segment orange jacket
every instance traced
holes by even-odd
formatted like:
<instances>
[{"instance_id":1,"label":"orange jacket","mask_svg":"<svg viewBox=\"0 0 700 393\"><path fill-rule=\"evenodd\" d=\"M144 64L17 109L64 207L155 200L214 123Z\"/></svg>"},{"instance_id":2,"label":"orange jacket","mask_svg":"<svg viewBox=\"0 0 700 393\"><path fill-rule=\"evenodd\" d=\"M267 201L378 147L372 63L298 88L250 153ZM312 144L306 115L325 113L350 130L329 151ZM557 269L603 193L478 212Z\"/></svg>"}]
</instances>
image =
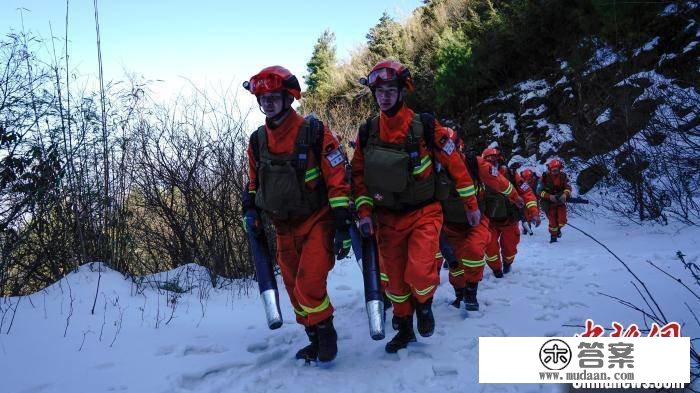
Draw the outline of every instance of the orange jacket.
<instances>
[{"instance_id":1,"label":"orange jacket","mask_svg":"<svg viewBox=\"0 0 700 393\"><path fill-rule=\"evenodd\" d=\"M540 194L540 197L544 199L548 199L550 195L558 195L554 192L557 190L563 189L562 193L566 193L568 197L571 194L572 190L571 186L568 181L568 176L563 176L563 172L561 172L557 175L556 176L549 172L543 174L540 180L542 187ZM554 189L550 189L547 183L546 179L551 179L551 180Z\"/></svg>"},{"instance_id":2,"label":"orange jacket","mask_svg":"<svg viewBox=\"0 0 700 393\"><path fill-rule=\"evenodd\" d=\"M537 206L537 202L535 192L532 188L517 172L513 171L513 176L516 183L515 188L518 194L523 200L525 204L525 217L529 220L534 217L539 215L539 210ZM499 171L504 174L508 170L506 166L500 166Z\"/></svg>"},{"instance_id":3,"label":"orange jacket","mask_svg":"<svg viewBox=\"0 0 700 393\"><path fill-rule=\"evenodd\" d=\"M419 152L422 165L419 173L414 176L418 179L426 179L434 170L434 164L436 160L446 169L456 184L457 189L464 202L465 208L469 211L476 211L478 207L475 187L462 159L451 137L453 133L450 129L443 126L437 121L435 121L434 143L437 149L429 149L423 139L420 143ZM364 181L364 157L359 136L356 141L356 147L352 160L352 179L355 195L355 200L359 216L364 217L371 215L374 205L372 197L369 193ZM407 136L410 124L415 113L404 105L392 118L380 112L379 127L379 140L388 143L403 143Z\"/></svg>"},{"instance_id":4,"label":"orange jacket","mask_svg":"<svg viewBox=\"0 0 700 393\"><path fill-rule=\"evenodd\" d=\"M507 196L512 203L516 204L518 200L518 193L502 171L497 170L487 161L480 156L476 157L479 167L479 175L481 182L492 190ZM482 199L485 195L485 189L482 188L478 196Z\"/></svg>"},{"instance_id":5,"label":"orange jacket","mask_svg":"<svg viewBox=\"0 0 700 393\"><path fill-rule=\"evenodd\" d=\"M339 162L337 158L340 146L336 137L328 128L324 126L322 146L320 151L324 158L316 157L311 148L308 157L308 162L305 181L308 188L313 189L319 186L322 178L327 188L329 203L332 208L349 207L350 195L350 186L345 178L345 169L344 160ZM296 111L292 110L288 117L276 129L271 129L266 125L264 130L267 134L269 151L273 154L291 154L295 149L296 142L299 129L304 119ZM257 189L257 174L256 163L250 143L247 149L249 169L249 192L255 193ZM255 132L250 138L255 137Z\"/></svg>"}]
</instances>

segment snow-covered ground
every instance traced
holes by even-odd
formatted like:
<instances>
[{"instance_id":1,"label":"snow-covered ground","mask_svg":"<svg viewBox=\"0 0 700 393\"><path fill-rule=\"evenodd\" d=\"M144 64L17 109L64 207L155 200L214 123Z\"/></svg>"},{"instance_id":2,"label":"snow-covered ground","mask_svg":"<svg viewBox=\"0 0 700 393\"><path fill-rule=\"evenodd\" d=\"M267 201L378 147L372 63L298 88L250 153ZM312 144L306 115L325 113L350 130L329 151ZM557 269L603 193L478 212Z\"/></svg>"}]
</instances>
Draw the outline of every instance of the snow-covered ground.
<instances>
[{"instance_id":1,"label":"snow-covered ground","mask_svg":"<svg viewBox=\"0 0 700 393\"><path fill-rule=\"evenodd\" d=\"M612 321L644 325L641 315L598 293L602 292L643 305L625 268L597 244L572 228L566 228L560 243L549 245L545 221L534 236L524 236L513 272L500 280L487 271L479 292L482 311L471 313L448 306L454 295L443 269L434 307L437 323L436 334L394 355L384 353L384 342L373 342L368 335L360 272L352 258L338 263L330 276L329 292L336 309L336 325L339 335L339 356L330 367L307 366L293 359L296 350L307 343L302 327L296 326L286 293L281 296L285 325L277 331L268 330L255 288L247 294L235 288L206 290L206 276L194 265L166 273L170 282L178 281L181 287L195 286L192 292L173 299L173 292L135 286L116 272L104 270L100 276L86 265L50 288L25 298L0 299L3 309L19 304L10 333L5 335L12 312L6 313L0 336L0 390L4 393L27 392L266 392L270 391L337 392L473 392L515 392L558 391L564 387L553 385L478 385L478 336L572 336L582 329L562 325L582 325L587 318L609 328ZM700 263L700 228L672 225L664 227L623 226L607 219L592 220L588 213L572 218L571 222L600 239L622 258L649 287L668 318L683 323L683 335L700 337L700 329L685 305L698 309L698 301L686 290L648 264L648 260L691 283L675 255L679 249L689 262ZM508 354L503 354L503 373L518 365L509 363ZM93 316L92 312L98 279L101 283ZM165 273L146 281L166 281ZM394 333L388 326L388 340Z\"/></svg>"}]
</instances>

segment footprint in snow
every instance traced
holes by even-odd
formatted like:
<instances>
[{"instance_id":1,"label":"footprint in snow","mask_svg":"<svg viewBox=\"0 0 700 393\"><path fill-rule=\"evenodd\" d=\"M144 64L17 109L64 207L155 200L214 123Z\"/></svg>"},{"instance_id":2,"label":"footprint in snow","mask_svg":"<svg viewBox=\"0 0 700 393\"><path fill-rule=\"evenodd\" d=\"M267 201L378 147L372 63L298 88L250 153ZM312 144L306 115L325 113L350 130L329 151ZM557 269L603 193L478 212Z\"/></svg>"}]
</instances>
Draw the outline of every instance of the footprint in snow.
<instances>
[{"instance_id":1,"label":"footprint in snow","mask_svg":"<svg viewBox=\"0 0 700 393\"><path fill-rule=\"evenodd\" d=\"M351 291L353 288L347 285L343 284L335 287L336 290L341 291Z\"/></svg>"},{"instance_id":2,"label":"footprint in snow","mask_svg":"<svg viewBox=\"0 0 700 393\"><path fill-rule=\"evenodd\" d=\"M454 366L447 364L433 364L432 368L433 370L433 374L437 377L451 376L455 376L458 375L458 371Z\"/></svg>"},{"instance_id":3,"label":"footprint in snow","mask_svg":"<svg viewBox=\"0 0 700 393\"><path fill-rule=\"evenodd\" d=\"M181 356L201 355L216 354L227 352L228 348L220 345L200 346L195 346L189 345L184 347L181 353Z\"/></svg>"},{"instance_id":4,"label":"footprint in snow","mask_svg":"<svg viewBox=\"0 0 700 393\"><path fill-rule=\"evenodd\" d=\"M172 354L174 351L176 346L174 345L170 345L166 346L159 348L155 355L158 356L163 356Z\"/></svg>"},{"instance_id":5,"label":"footprint in snow","mask_svg":"<svg viewBox=\"0 0 700 393\"><path fill-rule=\"evenodd\" d=\"M267 341L262 341L260 342L252 343L247 346L246 350L250 353L257 353L262 352L268 349L269 345Z\"/></svg>"}]
</instances>

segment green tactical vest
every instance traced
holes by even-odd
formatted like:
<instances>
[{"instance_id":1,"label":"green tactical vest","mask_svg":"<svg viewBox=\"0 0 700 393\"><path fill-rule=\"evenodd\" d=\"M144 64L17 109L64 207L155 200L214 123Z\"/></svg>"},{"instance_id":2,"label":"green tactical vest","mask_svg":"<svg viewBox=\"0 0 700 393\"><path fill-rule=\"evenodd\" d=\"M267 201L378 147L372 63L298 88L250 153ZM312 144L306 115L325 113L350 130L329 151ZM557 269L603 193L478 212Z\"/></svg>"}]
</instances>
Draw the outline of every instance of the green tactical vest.
<instances>
[{"instance_id":1,"label":"green tactical vest","mask_svg":"<svg viewBox=\"0 0 700 393\"><path fill-rule=\"evenodd\" d=\"M492 220L497 221L517 220L520 214L519 209L515 204L511 203L506 195L491 189L487 187L484 199L485 205L485 213L487 217ZM506 177L513 187L517 187L514 175L508 168L506 171Z\"/></svg>"},{"instance_id":2,"label":"green tactical vest","mask_svg":"<svg viewBox=\"0 0 700 393\"><path fill-rule=\"evenodd\" d=\"M547 172L542 174L543 189L549 193L557 196L563 194L566 188L566 184L568 183L568 179L566 174L562 172L560 174L562 181L559 186L555 186L552 176Z\"/></svg>"},{"instance_id":3,"label":"green tactical vest","mask_svg":"<svg viewBox=\"0 0 700 393\"><path fill-rule=\"evenodd\" d=\"M568 182L568 176L564 173L560 174L562 181L560 186L555 186L552 176L548 172L544 172L541 179L543 188L542 189L548 193L556 196L560 196L565 190L566 185ZM546 214L552 202L547 198L540 198L540 207ZM537 197L541 197L538 194Z\"/></svg>"},{"instance_id":4,"label":"green tactical vest","mask_svg":"<svg viewBox=\"0 0 700 393\"><path fill-rule=\"evenodd\" d=\"M413 174L414 169L421 166L419 146L420 142L424 137L424 127L419 114L414 114L405 142L396 144L381 141L379 137L379 118L376 117L367 122L368 134L367 142L363 149L364 159L364 179L370 195L374 200L374 204L393 210L403 210L422 205L435 199L436 177L433 170L425 180L417 180Z\"/></svg>"},{"instance_id":5,"label":"green tactical vest","mask_svg":"<svg viewBox=\"0 0 700 393\"><path fill-rule=\"evenodd\" d=\"M289 218L304 217L309 215L328 203L327 194L322 179L314 189L309 189L306 184L308 155L311 151L310 144L317 143L318 134L308 120L304 120L299 130L294 153L283 155L272 154L268 148L267 134L264 125L257 129L257 137L259 157L256 164L258 187L255 198L255 203L259 208L268 212L275 218L284 220ZM314 169L320 172L320 167ZM316 172L312 176L319 176Z\"/></svg>"},{"instance_id":6,"label":"green tactical vest","mask_svg":"<svg viewBox=\"0 0 700 393\"><path fill-rule=\"evenodd\" d=\"M441 202L443 213L443 220L445 223L456 224L468 224L466 216L466 211L463 200L457 192L455 183L450 178L450 192L448 197ZM467 154L465 158L465 163L468 171L477 190L477 195L479 195L484 186L479 177L478 164L476 157L472 154ZM478 198L478 206L483 215L484 209L483 198Z\"/></svg>"}]
</instances>

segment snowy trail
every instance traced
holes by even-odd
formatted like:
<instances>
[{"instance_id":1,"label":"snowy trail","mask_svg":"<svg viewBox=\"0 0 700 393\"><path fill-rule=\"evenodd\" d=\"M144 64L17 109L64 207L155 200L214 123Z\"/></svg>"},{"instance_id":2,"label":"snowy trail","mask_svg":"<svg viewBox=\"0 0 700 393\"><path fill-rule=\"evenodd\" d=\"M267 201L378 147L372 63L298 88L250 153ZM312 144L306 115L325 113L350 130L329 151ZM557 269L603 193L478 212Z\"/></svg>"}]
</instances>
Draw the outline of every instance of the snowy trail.
<instances>
[{"instance_id":1,"label":"snowy trail","mask_svg":"<svg viewBox=\"0 0 700 393\"><path fill-rule=\"evenodd\" d=\"M90 314L98 275L84 267L58 284L21 301L10 335L0 334L0 368L4 377L1 392L258 392L277 391L334 392L452 391L513 392L558 391L557 385L478 385L478 336L571 336L582 330L561 325L582 325L588 317L608 328L612 321L643 324L640 315L597 293L602 292L642 304L625 269L600 247L572 228L565 228L562 242L550 245L544 224L532 236L523 236L513 271L502 279L495 279L488 269L478 291L482 311L470 313L448 306L454 295L444 269L434 305L437 328L433 337L421 339L395 356L384 353L385 340L377 343L369 338L359 269L351 258L337 263L330 277L329 291L336 310L336 326L339 336L339 356L330 367L306 366L292 358L297 349L307 343L303 329L295 324L286 293L281 295L285 326L273 332L267 329L256 293L241 296L229 290L212 290L202 303L194 293L180 297L171 321L166 295L148 289L144 295L131 295L130 283L114 272L103 272L95 316ZM594 223L573 216L572 223L593 234L625 260L648 285L670 319L685 322L684 335L699 336L699 330L683 303L691 303L691 296L644 261L649 260L679 276L686 277L674 254L681 249L696 264L700 258L700 232L699 228L663 227L623 227L605 220ZM67 335L63 338L70 309L70 292L75 299ZM504 353L503 372L513 367ZM395 333L387 326L387 340Z\"/></svg>"}]
</instances>

